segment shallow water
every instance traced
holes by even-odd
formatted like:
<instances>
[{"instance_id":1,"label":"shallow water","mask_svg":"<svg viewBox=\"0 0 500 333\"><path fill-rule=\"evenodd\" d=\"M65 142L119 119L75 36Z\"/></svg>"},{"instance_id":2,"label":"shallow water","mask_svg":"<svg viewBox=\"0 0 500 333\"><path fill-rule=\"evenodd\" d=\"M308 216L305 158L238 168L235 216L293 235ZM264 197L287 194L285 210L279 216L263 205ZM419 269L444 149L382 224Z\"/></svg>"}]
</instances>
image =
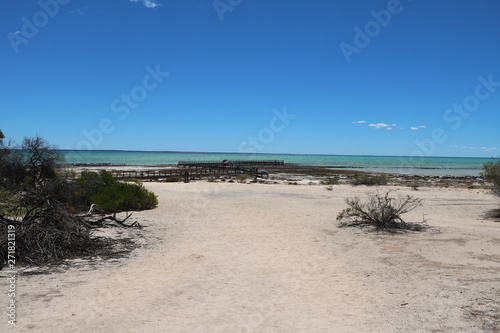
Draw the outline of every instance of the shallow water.
<instances>
[{"instance_id":1,"label":"shallow water","mask_svg":"<svg viewBox=\"0 0 500 333\"><path fill-rule=\"evenodd\" d=\"M87 151L83 152L69 151L63 151L66 163L75 164L98 164L121 165L155 165L176 164L180 161L221 161L225 159L232 160L283 160L287 163L316 166L326 166L335 168L358 169L362 171L386 172L395 173L440 176L448 175L453 176L478 176L482 170L484 163L499 160L490 158L436 157L372 156L324 155L265 154L206 153L158 152L101 151Z\"/></svg>"}]
</instances>

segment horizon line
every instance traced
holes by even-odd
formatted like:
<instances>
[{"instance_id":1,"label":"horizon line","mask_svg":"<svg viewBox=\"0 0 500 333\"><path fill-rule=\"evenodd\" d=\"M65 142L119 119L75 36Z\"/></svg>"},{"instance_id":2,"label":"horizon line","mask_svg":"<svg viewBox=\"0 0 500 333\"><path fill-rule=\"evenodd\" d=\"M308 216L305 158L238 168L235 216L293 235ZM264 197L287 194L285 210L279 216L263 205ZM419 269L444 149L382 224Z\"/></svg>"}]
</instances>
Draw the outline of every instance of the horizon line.
<instances>
[{"instance_id":1,"label":"horizon line","mask_svg":"<svg viewBox=\"0 0 500 333\"><path fill-rule=\"evenodd\" d=\"M320 153L316 154L306 153L266 153L262 152L258 153L234 152L212 152L190 151L169 151L147 150L137 150L115 149L87 150L69 149L55 149L56 151L63 152L88 153L97 152L113 152L136 153L171 153L194 154L226 154L249 155L281 155L304 156L347 156L354 157L352 156L367 157L398 157L413 158L412 156L404 155L375 155L361 154L357 155L345 154L332 154ZM465 158L500 159L500 156L496 157L492 156L488 157L455 156L454 156L418 156L414 158Z\"/></svg>"}]
</instances>

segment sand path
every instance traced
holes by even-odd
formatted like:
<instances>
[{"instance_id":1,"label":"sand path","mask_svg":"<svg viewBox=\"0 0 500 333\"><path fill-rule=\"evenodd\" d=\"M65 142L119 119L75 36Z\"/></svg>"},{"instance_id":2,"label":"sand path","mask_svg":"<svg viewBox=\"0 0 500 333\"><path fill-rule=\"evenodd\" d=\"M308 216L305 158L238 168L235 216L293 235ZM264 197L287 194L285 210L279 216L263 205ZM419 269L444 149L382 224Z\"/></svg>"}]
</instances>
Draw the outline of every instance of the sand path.
<instances>
[{"instance_id":1,"label":"sand path","mask_svg":"<svg viewBox=\"0 0 500 333\"><path fill-rule=\"evenodd\" d=\"M147 184L160 198L160 208L134 215L146 228L147 246L135 251L131 258L99 265L97 270L80 268L49 275L21 276L18 281L19 322L13 331L38 332L436 332L486 332L495 330L495 311L500 311L500 224L480 218L483 212L496 206L496 198L476 190L426 189L417 192L402 189L425 199L425 206L407 217L418 222L423 216L440 231L409 235L376 235L357 230L336 228L333 223L345 197L365 193L365 187L336 186L334 191L327 191L321 186L251 185L195 182L190 184ZM474 311L482 313L481 318L474 318ZM6 324L4 320L0 325L3 333Z\"/></svg>"}]
</instances>

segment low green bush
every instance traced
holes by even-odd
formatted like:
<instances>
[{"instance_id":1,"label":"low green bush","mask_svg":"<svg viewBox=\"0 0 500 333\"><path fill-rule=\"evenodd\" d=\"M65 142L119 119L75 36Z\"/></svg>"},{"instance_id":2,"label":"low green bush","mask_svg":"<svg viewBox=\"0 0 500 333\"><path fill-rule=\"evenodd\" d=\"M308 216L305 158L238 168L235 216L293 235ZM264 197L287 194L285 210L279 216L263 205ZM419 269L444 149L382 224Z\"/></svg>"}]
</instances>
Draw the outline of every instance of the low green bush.
<instances>
[{"instance_id":1,"label":"low green bush","mask_svg":"<svg viewBox=\"0 0 500 333\"><path fill-rule=\"evenodd\" d=\"M80 178L76 181L79 186L79 193L86 198L88 204L96 204L106 211L111 212L152 209L157 206L158 202L156 195L144 187L141 183L125 183L117 181L108 171L101 171L100 173L92 172L83 172Z\"/></svg>"},{"instance_id":2,"label":"low green bush","mask_svg":"<svg viewBox=\"0 0 500 333\"><path fill-rule=\"evenodd\" d=\"M247 174L238 174L236 177L237 181L240 183L244 183L251 177Z\"/></svg>"},{"instance_id":3,"label":"low green bush","mask_svg":"<svg viewBox=\"0 0 500 333\"><path fill-rule=\"evenodd\" d=\"M353 179L353 185L366 185L370 186L377 185L385 185L389 182L389 178L388 176L383 174L381 175L372 175L366 174L362 173L364 174L356 174Z\"/></svg>"},{"instance_id":4,"label":"low green bush","mask_svg":"<svg viewBox=\"0 0 500 333\"><path fill-rule=\"evenodd\" d=\"M96 204L106 211L110 212L123 211L130 211L150 209L156 207L158 203L156 196L151 192L144 188L142 184L116 182L111 186L102 188L99 192L90 194L89 198L91 202Z\"/></svg>"},{"instance_id":5,"label":"low green bush","mask_svg":"<svg viewBox=\"0 0 500 333\"><path fill-rule=\"evenodd\" d=\"M181 182L182 180L182 178L173 176L169 177L168 177L164 179L164 182L170 183L173 182Z\"/></svg>"}]
</instances>

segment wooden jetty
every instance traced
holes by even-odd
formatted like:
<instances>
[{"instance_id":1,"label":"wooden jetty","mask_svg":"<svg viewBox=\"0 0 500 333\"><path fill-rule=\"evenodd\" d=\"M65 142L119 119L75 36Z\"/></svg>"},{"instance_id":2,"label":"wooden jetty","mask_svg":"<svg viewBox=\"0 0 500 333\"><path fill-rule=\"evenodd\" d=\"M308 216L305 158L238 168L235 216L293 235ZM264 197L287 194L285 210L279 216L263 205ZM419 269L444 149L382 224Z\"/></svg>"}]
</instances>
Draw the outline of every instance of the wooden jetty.
<instances>
[{"instance_id":1,"label":"wooden jetty","mask_svg":"<svg viewBox=\"0 0 500 333\"><path fill-rule=\"evenodd\" d=\"M190 180L201 179L209 177L231 176L241 174L248 174L257 177L268 177L267 171L259 169L259 166L270 166L283 165L285 161L266 161L262 160L254 161L233 161L225 160L223 161L181 161L177 164L182 168L173 168L150 170L115 170L111 171L112 175L118 179L143 179L156 180L164 178L177 178L181 179L185 182L189 182Z\"/></svg>"},{"instance_id":2,"label":"wooden jetty","mask_svg":"<svg viewBox=\"0 0 500 333\"><path fill-rule=\"evenodd\" d=\"M284 165L284 160L224 160L222 161L179 161L178 166L185 168L203 168L232 167L240 167L251 166L255 167L264 166L280 166Z\"/></svg>"}]
</instances>

